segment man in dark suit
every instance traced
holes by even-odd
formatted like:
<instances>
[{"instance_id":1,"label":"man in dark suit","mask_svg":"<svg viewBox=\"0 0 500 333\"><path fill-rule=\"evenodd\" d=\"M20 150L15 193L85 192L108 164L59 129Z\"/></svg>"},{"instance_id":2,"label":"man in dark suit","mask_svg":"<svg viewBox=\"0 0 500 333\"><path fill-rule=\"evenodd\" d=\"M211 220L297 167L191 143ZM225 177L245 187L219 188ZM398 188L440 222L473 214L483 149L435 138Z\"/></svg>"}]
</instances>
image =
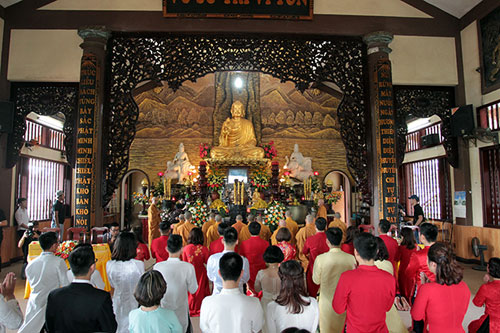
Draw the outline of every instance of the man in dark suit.
<instances>
[{"instance_id":1,"label":"man in dark suit","mask_svg":"<svg viewBox=\"0 0 500 333\"><path fill-rule=\"evenodd\" d=\"M49 294L46 312L46 327L49 332L115 332L117 328L117 323L113 311L111 298L109 293L95 288L90 284L90 279L92 274L95 270L95 256L91 246L87 244L81 244L75 248L69 257L70 266L75 278L72 283L68 286L55 290Z\"/></svg>"}]
</instances>

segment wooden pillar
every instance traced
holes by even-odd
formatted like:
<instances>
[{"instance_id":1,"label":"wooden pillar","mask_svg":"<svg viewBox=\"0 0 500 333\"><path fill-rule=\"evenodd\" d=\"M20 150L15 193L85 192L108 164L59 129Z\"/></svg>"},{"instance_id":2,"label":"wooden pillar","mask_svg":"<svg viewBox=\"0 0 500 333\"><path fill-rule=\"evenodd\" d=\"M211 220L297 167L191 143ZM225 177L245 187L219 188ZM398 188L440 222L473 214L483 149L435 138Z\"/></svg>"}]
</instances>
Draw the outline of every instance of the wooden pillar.
<instances>
[{"instance_id":1,"label":"wooden pillar","mask_svg":"<svg viewBox=\"0 0 500 333\"><path fill-rule=\"evenodd\" d=\"M107 38L109 38L109 32L102 27L80 28L78 34L84 40L80 46L83 50L81 65L76 142L76 166L75 170L76 180L75 211L75 226L90 228L94 226L103 226L103 216L101 186L104 175L102 164L102 130L104 91L104 68Z\"/></svg>"},{"instance_id":2,"label":"wooden pillar","mask_svg":"<svg viewBox=\"0 0 500 333\"><path fill-rule=\"evenodd\" d=\"M395 113L393 102L393 93L391 67L389 56L391 50L388 45L393 39L393 34L386 32L375 32L364 36L364 41L368 47L368 62L370 106L371 150L371 166L370 170L374 187L373 206L371 210L371 222L376 228L380 219L386 219L392 222L397 222L397 200L398 196L396 154L396 136Z\"/></svg>"}]
</instances>

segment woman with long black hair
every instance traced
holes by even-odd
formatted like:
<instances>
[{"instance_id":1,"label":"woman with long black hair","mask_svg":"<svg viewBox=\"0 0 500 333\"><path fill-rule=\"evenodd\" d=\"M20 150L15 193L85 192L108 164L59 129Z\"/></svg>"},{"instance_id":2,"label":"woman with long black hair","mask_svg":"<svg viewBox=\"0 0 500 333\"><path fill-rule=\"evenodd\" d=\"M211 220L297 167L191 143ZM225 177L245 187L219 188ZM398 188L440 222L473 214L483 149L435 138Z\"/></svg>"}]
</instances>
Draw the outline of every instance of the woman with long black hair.
<instances>
[{"instance_id":1,"label":"woman with long black hair","mask_svg":"<svg viewBox=\"0 0 500 333\"><path fill-rule=\"evenodd\" d=\"M428 255L428 266L430 271L435 274L436 278L435 282L422 281L422 285L413 304L411 312L412 318L416 321L425 320L425 327L429 333L440 332L464 332L462 323L468 307L471 293L468 287L463 280L463 270L457 263L450 248L441 243L436 243L429 248Z\"/></svg>"}]
</instances>

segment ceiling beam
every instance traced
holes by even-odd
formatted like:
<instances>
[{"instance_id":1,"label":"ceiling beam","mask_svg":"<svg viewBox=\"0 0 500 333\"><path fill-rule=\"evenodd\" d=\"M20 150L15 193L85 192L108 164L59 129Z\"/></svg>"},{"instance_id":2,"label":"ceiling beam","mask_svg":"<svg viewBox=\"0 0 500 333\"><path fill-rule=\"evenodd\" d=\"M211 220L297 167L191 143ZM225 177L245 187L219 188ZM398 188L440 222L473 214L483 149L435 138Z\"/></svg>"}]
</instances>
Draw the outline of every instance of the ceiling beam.
<instances>
[{"instance_id":1,"label":"ceiling beam","mask_svg":"<svg viewBox=\"0 0 500 333\"><path fill-rule=\"evenodd\" d=\"M455 22L458 26L459 19L445 11L433 5L422 0L400 0L403 2L429 15L437 19L450 20L448 21Z\"/></svg>"},{"instance_id":2,"label":"ceiling beam","mask_svg":"<svg viewBox=\"0 0 500 333\"><path fill-rule=\"evenodd\" d=\"M110 31L127 32L177 32L258 33L266 33L320 35L355 36L361 36L376 31L384 30L400 35L441 36L454 37L457 30L457 24L452 20L425 18L382 17L368 16L340 15L314 15L314 19L310 21L275 20L253 19L236 19L212 18L208 19L196 18L164 18L160 11L92 11L36 10L29 12L10 7L6 9L11 29L77 29L84 26L105 25Z\"/></svg>"},{"instance_id":3,"label":"ceiling beam","mask_svg":"<svg viewBox=\"0 0 500 333\"><path fill-rule=\"evenodd\" d=\"M482 18L488 14L496 8L500 6L498 0L483 0L473 8L460 19L460 30L462 30L473 22Z\"/></svg>"}]
</instances>

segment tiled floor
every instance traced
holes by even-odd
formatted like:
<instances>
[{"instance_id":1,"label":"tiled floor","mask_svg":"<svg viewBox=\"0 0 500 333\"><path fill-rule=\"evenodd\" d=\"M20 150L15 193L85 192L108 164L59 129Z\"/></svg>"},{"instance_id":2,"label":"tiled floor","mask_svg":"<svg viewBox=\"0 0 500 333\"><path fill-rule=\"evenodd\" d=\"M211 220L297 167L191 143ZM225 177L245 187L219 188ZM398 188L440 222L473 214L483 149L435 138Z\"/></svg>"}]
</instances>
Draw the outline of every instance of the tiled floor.
<instances>
[{"instance_id":1,"label":"tiled floor","mask_svg":"<svg viewBox=\"0 0 500 333\"><path fill-rule=\"evenodd\" d=\"M472 265L461 264L465 268L464 275L464 279L471 291L472 295L474 295L482 284L482 279L485 273L473 270L471 269ZM471 301L463 324L465 329L470 322L471 321L478 318L484 312L483 308L475 307ZM25 311L27 300L24 299L24 280L18 279L16 287L15 295L20 304L22 310ZM3 269L0 273L0 278L3 282L3 279L8 272L14 272L16 276L20 276L21 265L20 263L16 263ZM409 312L400 312L401 317L407 326L411 326L411 320ZM195 333L200 332L199 327L199 317L191 318ZM146 263L146 267L152 266L153 262ZM16 331L11 331L7 330L7 332L14 332Z\"/></svg>"}]
</instances>

